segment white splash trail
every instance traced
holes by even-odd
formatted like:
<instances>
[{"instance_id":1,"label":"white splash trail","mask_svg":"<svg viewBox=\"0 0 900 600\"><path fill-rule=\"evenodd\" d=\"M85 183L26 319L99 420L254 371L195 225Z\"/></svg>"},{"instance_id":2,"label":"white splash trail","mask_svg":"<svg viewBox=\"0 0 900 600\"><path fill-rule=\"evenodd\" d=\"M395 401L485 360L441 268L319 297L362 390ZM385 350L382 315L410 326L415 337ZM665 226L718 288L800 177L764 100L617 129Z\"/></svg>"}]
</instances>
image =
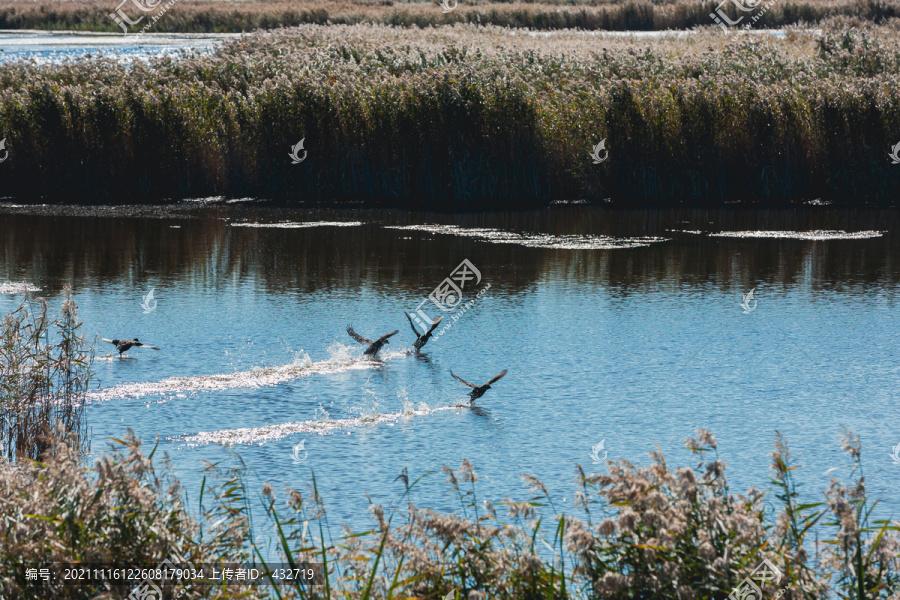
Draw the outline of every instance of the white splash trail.
<instances>
[{"instance_id":1,"label":"white splash trail","mask_svg":"<svg viewBox=\"0 0 900 600\"><path fill-rule=\"evenodd\" d=\"M187 377L172 377L154 382L144 382L124 384L89 392L86 398L86 403L101 402L128 397L135 398L151 395L175 394L191 391L212 391L239 388L258 388L276 385L310 375L336 373L356 369L367 369L376 367L382 362L401 356L407 355L409 351L390 352L382 354L379 361L367 359L352 353L349 348L340 344L336 344L329 349L331 356L326 360L314 362L305 354L288 364L272 367L263 367L245 371Z\"/></svg>"},{"instance_id":2,"label":"white splash trail","mask_svg":"<svg viewBox=\"0 0 900 600\"><path fill-rule=\"evenodd\" d=\"M665 242L667 238L657 237L638 237L618 238L600 235L558 235L543 233L520 233L484 228L464 228L454 225L427 225L387 226L384 228L408 231L418 231L471 237L494 243L516 244L527 247L575 250L588 250L627 249L647 246L652 243Z\"/></svg>"},{"instance_id":3,"label":"white splash trail","mask_svg":"<svg viewBox=\"0 0 900 600\"><path fill-rule=\"evenodd\" d=\"M230 223L230 226L235 227L266 228L304 228L330 226L331 227L343 227L360 226L364 223L357 221L344 222L336 221L320 221L316 222L290 222L268 223Z\"/></svg>"},{"instance_id":4,"label":"white splash trail","mask_svg":"<svg viewBox=\"0 0 900 600\"><path fill-rule=\"evenodd\" d=\"M354 418L314 420L268 425L259 427L241 428L198 433L193 435L170 437L169 440L186 442L190 447L212 443L225 445L242 444L258 444L279 439L296 433L318 434L323 435L334 430L373 424L397 421L415 416L423 416L439 412L465 408L464 404L430 408L423 404L417 410L409 407L400 412L370 415Z\"/></svg>"}]
</instances>

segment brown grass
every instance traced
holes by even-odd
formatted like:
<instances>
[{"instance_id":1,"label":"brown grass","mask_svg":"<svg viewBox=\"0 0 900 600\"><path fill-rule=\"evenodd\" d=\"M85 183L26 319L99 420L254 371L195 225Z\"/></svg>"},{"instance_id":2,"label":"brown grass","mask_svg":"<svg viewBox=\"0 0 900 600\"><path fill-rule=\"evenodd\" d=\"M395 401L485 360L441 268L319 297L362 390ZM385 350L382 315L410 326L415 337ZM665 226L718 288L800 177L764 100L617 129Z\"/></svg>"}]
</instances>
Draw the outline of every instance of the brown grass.
<instances>
[{"instance_id":1,"label":"brown grass","mask_svg":"<svg viewBox=\"0 0 900 600\"><path fill-rule=\"evenodd\" d=\"M788 29L785 39L743 32L725 36L717 28L660 39L622 38L572 30L542 33L461 25L416 30L374 25L301 27L247 36L210 54L124 66L107 59L83 60L55 66L0 64L0 126L10 157L3 165L4 193L26 199L44 196L90 203L213 195L393 203L408 207L522 207L559 199L613 200L623 206L645 203L711 203L736 200L782 203L821 198L860 206L896 202L900 171L887 157L900 135L900 43L896 28L842 19L817 32ZM290 164L289 150L302 138L309 156L301 165ZM604 138L610 160L593 165L589 150Z\"/></svg>"},{"instance_id":2,"label":"brown grass","mask_svg":"<svg viewBox=\"0 0 900 600\"><path fill-rule=\"evenodd\" d=\"M79 331L81 325L77 319L77 307L67 292L58 318L50 319L46 301L42 298L24 301L18 309L5 316L0 327L0 455L8 460L36 459L55 446L54 437L61 433L81 446L88 443L84 412L84 399L92 377L91 368L93 353Z\"/></svg>"},{"instance_id":3,"label":"brown grass","mask_svg":"<svg viewBox=\"0 0 900 600\"><path fill-rule=\"evenodd\" d=\"M720 2L713 0L690 1L683 0L568 0L533 2L494 2L487 0L461 0L455 10L445 14L435 2L397 2L393 0L294 1L282 0L263 1L179 0L152 27L152 32L245 32L306 24L344 24L367 23L422 27L461 23L544 30L571 28L590 30L651 30L682 29L713 24L709 15ZM51 29L123 32L109 16L120 3L107 0L36 1L25 3L14 0L1 0L0 5L0 29ZM900 4L895 0L778 0L755 27L776 27L803 22L812 23L836 16L854 17L875 23L900 15ZM134 13L134 19L139 13L130 3L122 9ZM129 32L135 32L149 20L145 20Z\"/></svg>"},{"instance_id":4,"label":"brown grass","mask_svg":"<svg viewBox=\"0 0 900 600\"><path fill-rule=\"evenodd\" d=\"M193 517L184 500L184 491L166 468L159 472L130 435L88 470L68 445L41 463L28 463L17 468L0 459L0 593L7 597L78 600L121 598L124 593L90 586L57 586L24 579L25 567L54 562L104 562L122 565L157 565L167 558L178 564L219 564L263 557L247 511L251 502L260 501L277 533L276 541L286 563L314 562L327 564L326 585L318 587L257 588L194 585L184 598L265 598L323 600L411 599L440 600L456 590L455 598L473 600L722 600L766 558L782 573L781 581L762 585L766 599L819 600L838 597L859 600L895 600L900 592L900 543L898 522L875 519L862 475L860 441L847 432L842 443L851 464L840 468L849 483L833 478L821 497L800 497L789 444L776 433L771 469L771 489L731 492L715 438L705 430L685 443L698 457L695 467L671 467L659 452L651 452L649 465L640 467L623 460L607 464L607 473L588 474L576 465L574 506L556 504L538 478L522 475L530 495L495 506L478 496L476 467L466 460L458 471L443 467L447 482L460 503L456 513L439 513L411 502L421 476L414 472L399 482L400 502L390 506L371 505L372 525L368 531L346 531L335 540L329 532L326 508L314 481L307 495L288 488L283 496L266 483L256 498L246 489L242 467L221 474L212 467L213 485L200 495L200 514Z\"/></svg>"}]
</instances>

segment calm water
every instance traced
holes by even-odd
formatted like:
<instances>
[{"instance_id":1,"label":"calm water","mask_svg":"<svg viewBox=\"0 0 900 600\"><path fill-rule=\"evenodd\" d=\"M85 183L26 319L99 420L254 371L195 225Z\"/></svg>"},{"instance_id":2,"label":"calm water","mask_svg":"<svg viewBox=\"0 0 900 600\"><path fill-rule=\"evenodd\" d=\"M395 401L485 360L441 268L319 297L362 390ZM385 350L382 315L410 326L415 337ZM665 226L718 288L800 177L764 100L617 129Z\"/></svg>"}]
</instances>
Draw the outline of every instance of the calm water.
<instances>
[{"instance_id":1,"label":"calm water","mask_svg":"<svg viewBox=\"0 0 900 600\"><path fill-rule=\"evenodd\" d=\"M100 382L87 410L95 453L130 427L148 444L156 438L195 498L204 461L245 461L252 486L266 481L305 490L314 470L334 527L346 522L359 529L368 525L366 493L376 502L396 501L403 487L396 477L406 466L411 480L432 470L413 492L415 503L446 511L459 509L439 467L471 459L479 476L478 499L528 498L518 474L534 474L546 484L558 505L571 510L576 462L595 472L590 449L603 439L608 459L644 464L657 443L671 465L694 464L682 442L700 426L714 431L735 492L768 485L768 455L776 428L786 435L799 459L807 498L819 499L831 476L848 472L839 444L843 426L861 435L866 479L888 514L900 514L891 449L900 442L898 343L898 221L896 212L854 212L815 207L786 211L612 211L562 204L541 211L457 216L379 211L277 210L246 203L138 209L50 210L0 209L0 281L31 281L58 307L62 286L72 285L87 336L137 338L162 350L132 349L125 359L112 358L109 344L100 344L95 369ZM412 310L466 258L481 272L481 282L463 288L464 302L487 290L468 310L444 313L459 318L418 357L402 353L414 339L403 312ZM362 348L344 332L348 322L367 338L399 329L379 364L361 360ZM472 408L465 406L467 389L450 377L450 371L479 384L506 368L510 372ZM775 238L711 236L710 232L785 231ZM15 308L22 295L0 294L0 312ZM741 297L755 287L756 310L745 314ZM832 233L798 236L789 232L834 231L857 232L854 240ZM145 314L140 302L153 288L156 309ZM424 310L432 317L442 312L432 305Z\"/></svg>"},{"instance_id":2,"label":"calm water","mask_svg":"<svg viewBox=\"0 0 900 600\"><path fill-rule=\"evenodd\" d=\"M32 60L40 64L56 64L70 59L98 57L108 58L127 64L136 59L147 59L159 56L178 56L187 51L210 51L225 40L235 38L241 34L176 34L146 33L142 35L129 35L87 32L16 30L0 30L0 63L19 60Z\"/></svg>"}]
</instances>

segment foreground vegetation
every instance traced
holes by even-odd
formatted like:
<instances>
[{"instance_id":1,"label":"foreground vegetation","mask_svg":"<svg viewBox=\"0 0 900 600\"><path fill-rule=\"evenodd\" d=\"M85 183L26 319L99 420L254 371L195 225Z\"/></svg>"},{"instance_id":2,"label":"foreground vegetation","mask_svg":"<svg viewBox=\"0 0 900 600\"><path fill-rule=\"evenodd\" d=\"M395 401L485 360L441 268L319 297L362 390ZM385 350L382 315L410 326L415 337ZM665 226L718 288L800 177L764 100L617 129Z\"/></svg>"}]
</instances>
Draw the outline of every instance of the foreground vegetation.
<instances>
[{"instance_id":1,"label":"foreground vegetation","mask_svg":"<svg viewBox=\"0 0 900 600\"><path fill-rule=\"evenodd\" d=\"M553 0L506 2L483 0L463 0L450 12L443 11L437 2L380 0L320 0L301 2L277 0L230 1L226 0L178 0L152 27L152 32L248 32L262 28L269 29L307 24L352 24L365 23L422 27L461 23L547 30L573 28L592 30L651 30L682 29L713 24L710 15L722 0L691 2L684 0ZM120 1L98 0L37 1L25 3L15 0L0 0L0 29L43 29L124 32L109 15L120 6ZM877 23L900 15L900 5L890 0L778 0L757 23L756 27L775 27L803 23L816 23L830 17L845 16ZM145 0L145 5L157 8L148 12L145 21L130 29L129 34L137 31L167 3ZM142 13L129 2L122 9L133 21Z\"/></svg>"},{"instance_id":2,"label":"foreground vegetation","mask_svg":"<svg viewBox=\"0 0 900 600\"><path fill-rule=\"evenodd\" d=\"M18 459L37 459L53 448L50 439L61 432L78 447L88 447L89 441L84 412L84 399L92 377L93 353L85 339L80 334L80 324L77 319L77 307L67 291L58 317L50 318L47 302L42 298L25 301L14 311L4 317L0 331L0 456L13 463Z\"/></svg>"},{"instance_id":3,"label":"foreground vegetation","mask_svg":"<svg viewBox=\"0 0 900 600\"><path fill-rule=\"evenodd\" d=\"M123 66L107 59L88 59L52 67L10 62L0 66L0 129L10 155L0 171L4 194L97 202L214 195L393 202L407 206L519 206L556 199L610 199L616 203L745 200L778 202L818 198L863 204L895 202L900 186L900 170L887 156L900 137L900 38L897 26L871 27L841 21L831 23L821 35L788 30L786 39L714 32L652 40L594 38L575 32L525 37L503 29L466 26L413 30L376 26L310 26L253 36L227 45L216 53ZM590 150L604 138L609 160L594 165ZM302 163L293 165L288 153L303 138Z\"/></svg>"},{"instance_id":4,"label":"foreground vegetation","mask_svg":"<svg viewBox=\"0 0 900 600\"><path fill-rule=\"evenodd\" d=\"M166 598L415 598L439 600L456 589L458 598L503 600L542 599L722 599L766 559L783 574L761 586L766 598L814 599L840 597L859 600L895 599L900 592L900 541L897 522L873 520L860 465L860 442L848 434L843 441L852 463L847 486L834 480L822 498L800 498L787 442L778 436L772 456L772 490L731 494L722 461L716 456L717 440L700 430L698 439L685 442L701 458L695 468L671 468L657 451L648 467L637 467L624 460L609 464L608 474L587 475L578 467L574 515L555 505L540 480L523 476L535 495L526 501L509 500L497 508L477 496L477 472L466 460L459 472L443 469L460 502L458 514L444 514L414 505L408 498L417 481L403 480L405 506L371 506L373 529L330 538L325 507L314 486L306 495L291 489L283 496L266 483L257 497L277 531L279 545L285 561L326 563L325 586L268 587L195 585L185 589L167 588ZM188 510L183 490L165 469L160 474L134 438L128 436L87 470L76 452L60 441L52 458L16 467L0 461L0 592L8 597L39 597L43 600L125 597L127 587L65 586L25 579L24 568L56 561L157 566L167 559L179 564L219 565L265 558L248 511L254 495L247 490L241 469L218 474L212 487L206 481L194 514Z\"/></svg>"}]
</instances>

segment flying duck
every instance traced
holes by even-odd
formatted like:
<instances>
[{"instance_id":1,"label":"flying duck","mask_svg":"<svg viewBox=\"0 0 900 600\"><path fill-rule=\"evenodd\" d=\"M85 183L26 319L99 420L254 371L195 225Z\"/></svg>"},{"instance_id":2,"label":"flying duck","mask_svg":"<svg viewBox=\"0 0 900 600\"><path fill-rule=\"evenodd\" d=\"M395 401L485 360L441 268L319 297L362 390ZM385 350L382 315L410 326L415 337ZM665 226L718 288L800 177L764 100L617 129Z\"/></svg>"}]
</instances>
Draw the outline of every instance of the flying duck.
<instances>
[{"instance_id":1,"label":"flying duck","mask_svg":"<svg viewBox=\"0 0 900 600\"><path fill-rule=\"evenodd\" d=\"M352 325L348 325L347 332L353 339L362 344L368 345L367 349L364 352L365 355L375 357L380 350L384 345L389 343L388 339L399 332L399 329L387 334L386 334L374 341L370 340L359 335L353 330Z\"/></svg>"},{"instance_id":2,"label":"flying duck","mask_svg":"<svg viewBox=\"0 0 900 600\"><path fill-rule=\"evenodd\" d=\"M491 385L504 377L508 370L504 370L482 386L477 386L462 379L454 374L451 369L451 376L467 386L474 389L469 394L470 398L470 402L474 403L474 401L484 395L487 390L491 389Z\"/></svg>"},{"instance_id":3,"label":"flying duck","mask_svg":"<svg viewBox=\"0 0 900 600\"><path fill-rule=\"evenodd\" d=\"M136 338L132 339L114 340L100 338L105 342L115 345L120 355L133 347L144 347L159 351L159 348L143 344Z\"/></svg>"},{"instance_id":4,"label":"flying duck","mask_svg":"<svg viewBox=\"0 0 900 600\"><path fill-rule=\"evenodd\" d=\"M410 323L412 329L417 338L413 345L417 354L418 354L420 350L428 341L432 337L432 333L441 322L443 317L441 316L437 317L432 323L429 329L425 333L420 335L413 322L410 315L408 313L404 313L407 317Z\"/></svg>"}]
</instances>

